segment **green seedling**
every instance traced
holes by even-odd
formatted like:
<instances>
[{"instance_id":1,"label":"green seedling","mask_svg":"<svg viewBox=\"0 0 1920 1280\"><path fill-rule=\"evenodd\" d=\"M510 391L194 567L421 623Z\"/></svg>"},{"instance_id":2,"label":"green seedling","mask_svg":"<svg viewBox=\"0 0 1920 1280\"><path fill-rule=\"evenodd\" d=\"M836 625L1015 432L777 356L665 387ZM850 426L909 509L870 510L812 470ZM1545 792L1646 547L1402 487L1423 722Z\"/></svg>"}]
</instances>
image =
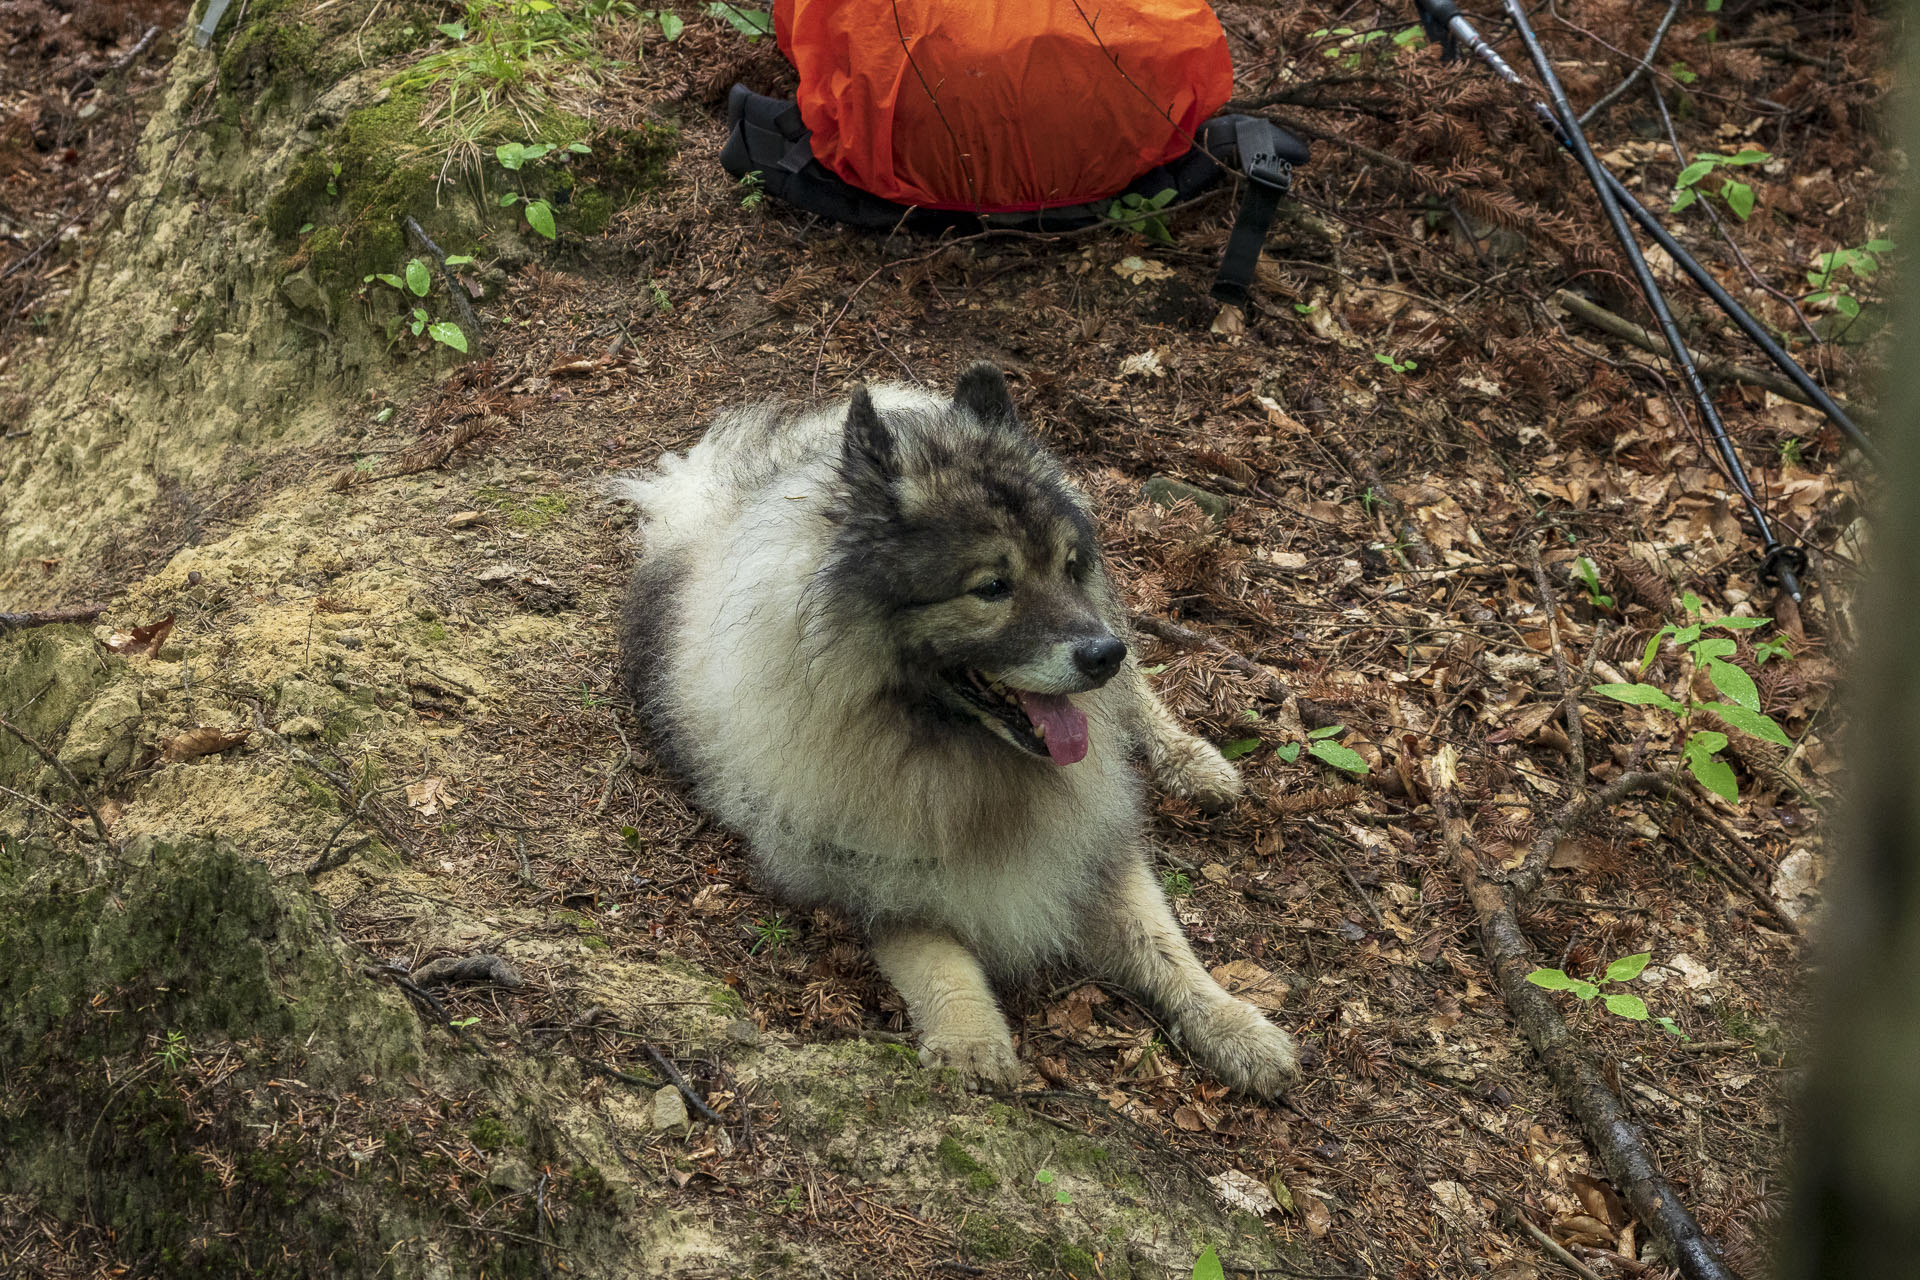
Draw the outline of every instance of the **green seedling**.
<instances>
[{"instance_id":1,"label":"green seedling","mask_svg":"<svg viewBox=\"0 0 1920 1280\"><path fill-rule=\"evenodd\" d=\"M1758 150L1746 150L1730 155L1707 152L1701 153L1678 174L1675 185L1676 195L1669 211L1676 213L1684 210L1700 199L1702 182L1719 169L1769 163L1773 158L1770 153ZM1721 183L1718 193L1731 211L1742 220L1748 219L1755 206L1756 196L1752 186L1727 176Z\"/></svg>"},{"instance_id":2,"label":"green seedling","mask_svg":"<svg viewBox=\"0 0 1920 1280\"><path fill-rule=\"evenodd\" d=\"M1558 968L1540 968L1528 974L1527 981L1543 989L1568 991L1584 1002L1591 1002L1598 996L1610 1013L1623 1018L1639 1021L1652 1021L1670 1034L1683 1039L1690 1039L1669 1017L1650 1018L1648 1006L1639 997L1623 992L1602 993L1601 986L1623 984L1639 976L1650 960L1650 952L1615 959L1593 983L1572 978Z\"/></svg>"}]
</instances>

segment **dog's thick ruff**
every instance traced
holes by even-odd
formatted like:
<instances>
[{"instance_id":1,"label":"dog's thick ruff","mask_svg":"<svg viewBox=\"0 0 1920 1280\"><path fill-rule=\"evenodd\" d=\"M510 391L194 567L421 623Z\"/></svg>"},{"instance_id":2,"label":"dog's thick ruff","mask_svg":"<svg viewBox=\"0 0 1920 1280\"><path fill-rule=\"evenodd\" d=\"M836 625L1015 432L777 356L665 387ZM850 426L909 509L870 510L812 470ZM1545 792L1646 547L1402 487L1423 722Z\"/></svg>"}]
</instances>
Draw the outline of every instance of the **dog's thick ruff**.
<instances>
[{"instance_id":1,"label":"dog's thick ruff","mask_svg":"<svg viewBox=\"0 0 1920 1280\"><path fill-rule=\"evenodd\" d=\"M928 1061L1000 1085L1018 1077L1011 1038L988 985L1057 961L1080 966L1139 990L1162 1009L1198 1058L1231 1084L1271 1094L1295 1072L1291 1038L1216 986L1194 957L1148 868L1137 757L1164 787L1216 808L1239 795L1239 777L1210 745L1179 728L1126 653L1124 612L1098 551L1086 502L1058 463L1021 427L1000 372L980 365L965 374L950 401L913 387L880 387L811 413L766 404L721 418L693 448L615 486L640 508L641 559L622 616L621 671L665 759L688 779L701 806L747 838L769 891L793 907L831 906L851 914L872 936L877 961L906 999Z\"/></svg>"}]
</instances>

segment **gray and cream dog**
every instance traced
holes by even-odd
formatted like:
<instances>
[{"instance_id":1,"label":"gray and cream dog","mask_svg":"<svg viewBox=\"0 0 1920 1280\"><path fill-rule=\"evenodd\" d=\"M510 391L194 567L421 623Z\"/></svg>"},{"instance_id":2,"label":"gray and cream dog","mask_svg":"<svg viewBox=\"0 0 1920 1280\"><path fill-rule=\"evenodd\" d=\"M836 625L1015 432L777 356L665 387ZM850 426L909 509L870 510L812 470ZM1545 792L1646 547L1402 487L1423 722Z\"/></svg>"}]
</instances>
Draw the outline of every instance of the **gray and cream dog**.
<instances>
[{"instance_id":1,"label":"gray and cream dog","mask_svg":"<svg viewBox=\"0 0 1920 1280\"><path fill-rule=\"evenodd\" d=\"M839 908L867 929L878 966L904 997L921 1041L921 1061L1004 1087L1021 1069L991 985L1060 962L1144 994L1165 1016L1192 1054L1228 1084L1270 1096L1297 1073L1293 1039L1210 979L1172 916L1147 857L1139 761L1159 786L1212 807L1232 803L1240 778L1211 745L1182 729L1150 690L1127 647L1123 608L1101 558L1088 505L1059 464L1021 425L1000 371L985 364L966 371L950 400L910 386L879 386L810 413L767 404L722 417L694 447L614 486L640 509L641 557L622 616L621 671L666 761L690 782L699 805L746 838L768 890L789 906Z\"/></svg>"}]
</instances>

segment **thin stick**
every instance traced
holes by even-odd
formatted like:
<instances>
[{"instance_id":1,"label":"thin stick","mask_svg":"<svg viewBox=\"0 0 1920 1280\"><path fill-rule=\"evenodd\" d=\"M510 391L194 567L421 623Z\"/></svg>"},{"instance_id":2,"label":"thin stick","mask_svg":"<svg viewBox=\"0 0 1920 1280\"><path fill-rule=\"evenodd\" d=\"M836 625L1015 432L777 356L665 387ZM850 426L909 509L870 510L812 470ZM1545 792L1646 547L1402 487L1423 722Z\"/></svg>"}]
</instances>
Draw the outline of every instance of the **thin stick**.
<instances>
[{"instance_id":1,"label":"thin stick","mask_svg":"<svg viewBox=\"0 0 1920 1280\"><path fill-rule=\"evenodd\" d=\"M1220 657L1229 668L1241 674L1266 682L1265 693L1270 700L1279 703L1292 696L1292 691L1278 678L1265 668L1204 634L1169 620L1142 614L1132 616L1132 626L1136 630L1182 648L1203 650Z\"/></svg>"},{"instance_id":2,"label":"thin stick","mask_svg":"<svg viewBox=\"0 0 1920 1280\"><path fill-rule=\"evenodd\" d=\"M1533 578L1547 616L1550 647L1562 696L1562 705L1570 747L1572 781L1577 788L1585 789L1587 769L1578 687L1571 678L1557 622L1557 599L1545 573L1538 542L1528 545L1528 558Z\"/></svg>"},{"instance_id":3,"label":"thin stick","mask_svg":"<svg viewBox=\"0 0 1920 1280\"><path fill-rule=\"evenodd\" d=\"M0 727L5 729L57 771L72 791L76 801L86 810L101 843L112 845L101 816L70 769L52 753L17 727L3 715L0 715Z\"/></svg>"},{"instance_id":4,"label":"thin stick","mask_svg":"<svg viewBox=\"0 0 1920 1280\"><path fill-rule=\"evenodd\" d=\"M89 623L97 619L107 606L97 603L79 605L46 610L13 613L0 613L0 633L45 625Z\"/></svg>"},{"instance_id":5,"label":"thin stick","mask_svg":"<svg viewBox=\"0 0 1920 1280\"><path fill-rule=\"evenodd\" d=\"M679 1091L691 1107L703 1121L721 1128L725 1128L725 1122L693 1088L673 1064L650 1043L643 1043L643 1047L656 1066Z\"/></svg>"},{"instance_id":6,"label":"thin stick","mask_svg":"<svg viewBox=\"0 0 1920 1280\"><path fill-rule=\"evenodd\" d=\"M1526 1231L1542 1248L1585 1280L1602 1280L1597 1274L1536 1226L1522 1212L1509 1207L1507 1217Z\"/></svg>"},{"instance_id":7,"label":"thin stick","mask_svg":"<svg viewBox=\"0 0 1920 1280\"><path fill-rule=\"evenodd\" d=\"M25 794L5 785L0 785L0 791L32 806L64 825L72 834L89 842L98 842L98 836L68 819L56 810L34 797Z\"/></svg>"},{"instance_id":8,"label":"thin stick","mask_svg":"<svg viewBox=\"0 0 1920 1280\"><path fill-rule=\"evenodd\" d=\"M1613 89L1592 104L1579 118L1579 124L1584 128L1592 118L1605 110L1626 93L1647 71L1667 33L1684 4L1684 0L1674 0L1658 26L1646 52L1627 77Z\"/></svg>"},{"instance_id":9,"label":"thin stick","mask_svg":"<svg viewBox=\"0 0 1920 1280\"><path fill-rule=\"evenodd\" d=\"M1562 289L1555 292L1549 300L1557 303L1581 321L1657 356L1666 357L1667 349L1642 327L1570 291ZM1769 372L1735 364L1714 357L1701 355L1695 357L1695 364L1703 377L1716 380L1746 383L1808 407L1814 407L1811 399L1794 384Z\"/></svg>"},{"instance_id":10,"label":"thin stick","mask_svg":"<svg viewBox=\"0 0 1920 1280\"><path fill-rule=\"evenodd\" d=\"M624 756L621 762L608 771L607 789L593 812L596 818L603 815L615 791L617 780L631 764L633 759L632 747L625 734L617 711L610 709L609 714L624 749Z\"/></svg>"},{"instance_id":11,"label":"thin stick","mask_svg":"<svg viewBox=\"0 0 1920 1280\"><path fill-rule=\"evenodd\" d=\"M1528 901L1541 885L1552 849L1567 833L1631 795L1653 791L1668 792L1680 788L1680 777L1677 769L1661 773L1639 771L1623 774L1598 792L1570 802L1538 835L1521 867L1508 876L1507 884L1519 904Z\"/></svg>"},{"instance_id":12,"label":"thin stick","mask_svg":"<svg viewBox=\"0 0 1920 1280\"><path fill-rule=\"evenodd\" d=\"M460 316L463 327L467 327L474 336L475 344L484 353L485 339L481 322L466 293L464 286L460 285L447 262L445 254L427 235L415 218L409 214L404 221L405 230L428 253L434 257L439 266L451 300Z\"/></svg>"}]
</instances>

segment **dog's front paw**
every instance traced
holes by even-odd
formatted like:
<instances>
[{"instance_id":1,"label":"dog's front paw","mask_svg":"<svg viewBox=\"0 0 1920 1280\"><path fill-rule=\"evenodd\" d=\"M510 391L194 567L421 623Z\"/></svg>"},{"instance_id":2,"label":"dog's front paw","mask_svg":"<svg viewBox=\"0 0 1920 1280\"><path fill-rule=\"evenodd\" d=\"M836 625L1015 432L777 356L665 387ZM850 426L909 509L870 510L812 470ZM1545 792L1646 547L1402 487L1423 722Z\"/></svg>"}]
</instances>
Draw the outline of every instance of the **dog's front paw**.
<instances>
[{"instance_id":1,"label":"dog's front paw","mask_svg":"<svg viewBox=\"0 0 1920 1280\"><path fill-rule=\"evenodd\" d=\"M1230 808L1244 792L1244 783L1239 773L1213 745L1198 737L1186 736L1181 740L1167 743L1155 772L1157 783L1170 794L1192 799L1204 812L1217 813Z\"/></svg>"},{"instance_id":2,"label":"dog's front paw","mask_svg":"<svg viewBox=\"0 0 1920 1280\"><path fill-rule=\"evenodd\" d=\"M1257 1096L1274 1097L1299 1077L1299 1054L1292 1036L1275 1026L1250 1005L1233 998L1224 998L1181 1020L1180 1029L1188 1050L1224 1083Z\"/></svg>"},{"instance_id":3,"label":"dog's front paw","mask_svg":"<svg viewBox=\"0 0 1920 1280\"><path fill-rule=\"evenodd\" d=\"M997 1037L944 1036L924 1038L918 1061L928 1069L952 1068L960 1072L971 1087L982 1085L996 1089L1011 1090L1021 1079L1021 1067L1010 1038L1003 1035Z\"/></svg>"}]
</instances>

